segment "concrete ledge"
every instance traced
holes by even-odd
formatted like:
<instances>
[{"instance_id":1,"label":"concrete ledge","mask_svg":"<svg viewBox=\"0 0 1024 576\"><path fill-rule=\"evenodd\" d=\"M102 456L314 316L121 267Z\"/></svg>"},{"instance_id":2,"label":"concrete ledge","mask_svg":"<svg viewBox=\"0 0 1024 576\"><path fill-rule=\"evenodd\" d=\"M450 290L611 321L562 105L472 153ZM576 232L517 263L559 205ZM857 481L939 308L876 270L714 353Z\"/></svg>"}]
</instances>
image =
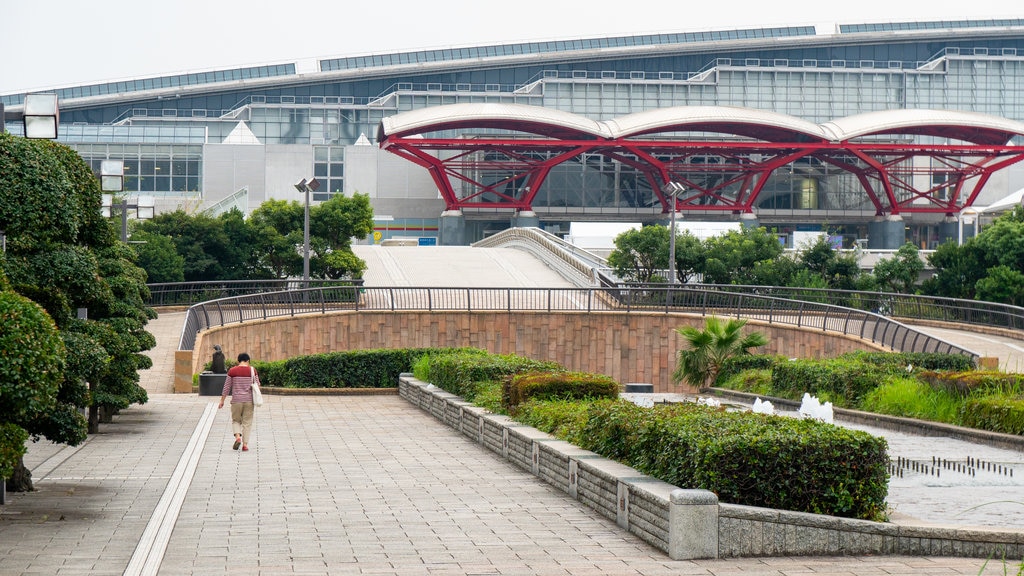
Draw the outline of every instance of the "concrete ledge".
<instances>
[{"instance_id":1,"label":"concrete ledge","mask_svg":"<svg viewBox=\"0 0 1024 576\"><path fill-rule=\"evenodd\" d=\"M399 380L399 395L485 447L569 495L675 559L816 555L866 555L870 554L948 556L1020 560L1024 555L1024 531L979 530L899 525L723 503L710 491L679 488L502 416L493 414L404 373ZM436 415L432 407L436 401L458 407L461 416L454 420L448 410Z\"/></svg>"}]
</instances>

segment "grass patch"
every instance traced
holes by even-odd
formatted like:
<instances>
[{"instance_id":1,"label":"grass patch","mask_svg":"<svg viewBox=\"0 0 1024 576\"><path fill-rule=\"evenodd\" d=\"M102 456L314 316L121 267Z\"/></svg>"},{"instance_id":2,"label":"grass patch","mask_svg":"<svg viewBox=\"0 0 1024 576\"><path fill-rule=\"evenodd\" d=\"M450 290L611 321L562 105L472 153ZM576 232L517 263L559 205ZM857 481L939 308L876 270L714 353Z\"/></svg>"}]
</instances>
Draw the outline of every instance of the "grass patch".
<instances>
[{"instance_id":1,"label":"grass patch","mask_svg":"<svg viewBox=\"0 0 1024 576\"><path fill-rule=\"evenodd\" d=\"M893 376L885 379L884 383L866 394L859 408L868 411L883 414L954 424L958 424L962 400L949 392L934 388L912 377Z\"/></svg>"}]
</instances>

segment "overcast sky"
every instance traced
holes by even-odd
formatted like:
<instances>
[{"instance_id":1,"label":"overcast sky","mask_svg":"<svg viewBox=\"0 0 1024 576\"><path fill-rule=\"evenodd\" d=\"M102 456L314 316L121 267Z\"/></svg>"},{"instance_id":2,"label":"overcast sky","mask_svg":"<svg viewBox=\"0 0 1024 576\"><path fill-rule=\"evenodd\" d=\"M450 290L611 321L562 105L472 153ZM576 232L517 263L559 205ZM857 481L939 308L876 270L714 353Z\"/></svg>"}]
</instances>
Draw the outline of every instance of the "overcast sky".
<instances>
[{"instance_id":1,"label":"overcast sky","mask_svg":"<svg viewBox=\"0 0 1024 576\"><path fill-rule=\"evenodd\" d=\"M244 2L217 0L175 0L151 2L136 0L5 0L0 8L0 94L95 83L107 81L273 63L296 62L300 72L313 71L318 58L431 48L542 40L792 25L816 25L819 33L832 31L838 23L852 23L1003 18L1024 18L1021 0L718 0L714 1L674 0L383 0L251 0Z\"/></svg>"}]
</instances>

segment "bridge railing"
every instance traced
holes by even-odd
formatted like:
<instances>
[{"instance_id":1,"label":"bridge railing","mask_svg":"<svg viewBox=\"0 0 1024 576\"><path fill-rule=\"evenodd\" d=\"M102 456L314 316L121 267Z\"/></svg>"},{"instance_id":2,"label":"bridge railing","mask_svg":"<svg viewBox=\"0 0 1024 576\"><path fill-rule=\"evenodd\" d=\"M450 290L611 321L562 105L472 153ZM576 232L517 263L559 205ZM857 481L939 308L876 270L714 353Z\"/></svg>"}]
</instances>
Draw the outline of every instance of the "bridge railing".
<instances>
[{"instance_id":1,"label":"bridge railing","mask_svg":"<svg viewBox=\"0 0 1024 576\"><path fill-rule=\"evenodd\" d=\"M1024 330L1024 308L1010 305L983 301L908 294L826 289L731 285L698 285L702 289L715 290L773 296L781 298L825 303L875 312L888 317L926 321L931 320L951 323L1002 328L1009 330Z\"/></svg>"},{"instance_id":2,"label":"bridge railing","mask_svg":"<svg viewBox=\"0 0 1024 576\"><path fill-rule=\"evenodd\" d=\"M179 350L193 350L197 333L212 327L301 314L321 314L337 310L370 311L448 311L557 312L561 311L639 313L694 313L699 315L757 319L771 324L802 327L856 336L898 351L955 353L978 357L974 352L917 331L897 321L870 311L824 303L785 299L774 296L719 290L654 286L603 288L439 288L342 286L280 291L222 298L196 304L189 308L179 343Z\"/></svg>"},{"instance_id":3,"label":"bridge railing","mask_svg":"<svg viewBox=\"0 0 1024 576\"><path fill-rule=\"evenodd\" d=\"M333 280L311 279L307 281L299 279L271 279L269 280L239 280L203 281L147 284L151 295L145 304L154 307L192 305L198 303L223 298L259 293L301 289L301 288L362 285L363 280Z\"/></svg>"}]
</instances>

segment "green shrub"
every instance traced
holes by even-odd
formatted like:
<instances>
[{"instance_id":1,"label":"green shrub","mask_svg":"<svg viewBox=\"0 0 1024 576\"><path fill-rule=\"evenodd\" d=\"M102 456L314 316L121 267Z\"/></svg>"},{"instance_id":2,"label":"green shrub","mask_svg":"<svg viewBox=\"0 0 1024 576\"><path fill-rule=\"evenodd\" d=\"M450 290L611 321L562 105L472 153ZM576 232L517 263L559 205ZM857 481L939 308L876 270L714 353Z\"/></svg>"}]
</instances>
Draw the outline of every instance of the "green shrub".
<instances>
[{"instance_id":1,"label":"green shrub","mask_svg":"<svg viewBox=\"0 0 1024 576\"><path fill-rule=\"evenodd\" d=\"M273 362L254 362L264 385L291 388L392 388L397 386L399 374L411 371L416 361L422 356L451 353L453 349L449 348L434 349L428 348L412 349L384 349L343 351L301 356Z\"/></svg>"},{"instance_id":2,"label":"green shrub","mask_svg":"<svg viewBox=\"0 0 1024 576\"><path fill-rule=\"evenodd\" d=\"M487 382L498 382L517 373L532 371L554 371L562 369L556 362L540 361L514 355L493 355L477 350L463 350L439 355L431 356L428 381L434 385L469 401L473 401L481 384Z\"/></svg>"},{"instance_id":3,"label":"green shrub","mask_svg":"<svg viewBox=\"0 0 1024 576\"><path fill-rule=\"evenodd\" d=\"M885 373L878 365L847 358L839 358L825 361L815 360L798 360L776 363L772 369L772 386L783 398L798 399L806 392L831 402L838 407L854 407L858 405L862 397L878 385Z\"/></svg>"},{"instance_id":4,"label":"green shrub","mask_svg":"<svg viewBox=\"0 0 1024 576\"><path fill-rule=\"evenodd\" d=\"M961 402L959 398L943 390L936 389L913 377L905 376L888 376L883 384L866 394L860 406L862 410L883 414L954 424L958 423Z\"/></svg>"},{"instance_id":5,"label":"green shrub","mask_svg":"<svg viewBox=\"0 0 1024 576\"><path fill-rule=\"evenodd\" d=\"M1024 393L1024 376L1017 374L1007 374L995 371L939 372L925 371L916 375L919 379L938 389L964 397L974 394L989 394L996 393L1014 396Z\"/></svg>"},{"instance_id":6,"label":"green shrub","mask_svg":"<svg viewBox=\"0 0 1024 576\"><path fill-rule=\"evenodd\" d=\"M987 397L969 399L963 404L961 415L961 421L963 425L989 431L1017 435L1024 435L1024 397L987 396Z\"/></svg>"},{"instance_id":7,"label":"green shrub","mask_svg":"<svg viewBox=\"0 0 1024 576\"><path fill-rule=\"evenodd\" d=\"M629 465L643 472L675 485L707 489L716 493L723 502L876 520L884 518L888 476L887 444L884 439L811 420L801 420L748 413L722 412L691 404L659 405L652 409L644 409L624 401L591 403L587 420L578 445Z\"/></svg>"},{"instance_id":8,"label":"green shrub","mask_svg":"<svg viewBox=\"0 0 1024 576\"><path fill-rule=\"evenodd\" d=\"M723 388L765 396L774 396L775 392L772 385L772 371L769 369L749 369L738 373L719 383L718 386Z\"/></svg>"},{"instance_id":9,"label":"green shrub","mask_svg":"<svg viewBox=\"0 0 1024 576\"><path fill-rule=\"evenodd\" d=\"M777 363L784 362L788 362L788 358L780 355L754 354L744 354L729 357L724 362L715 382L715 386L727 387L723 383L740 373L751 370L769 370Z\"/></svg>"},{"instance_id":10,"label":"green shrub","mask_svg":"<svg viewBox=\"0 0 1024 576\"><path fill-rule=\"evenodd\" d=\"M514 413L518 406L528 400L587 400L601 398L617 399L621 385L612 378L605 375L589 373L558 371L520 373L504 380L502 388L502 406L509 413Z\"/></svg>"},{"instance_id":11,"label":"green shrub","mask_svg":"<svg viewBox=\"0 0 1024 576\"><path fill-rule=\"evenodd\" d=\"M536 400L529 400L518 407L515 420L579 446L582 442L583 433L588 417L589 404L585 402L557 400L540 401Z\"/></svg>"},{"instance_id":12,"label":"green shrub","mask_svg":"<svg viewBox=\"0 0 1024 576\"><path fill-rule=\"evenodd\" d=\"M943 371L973 371L976 367L976 363L972 357L961 354L904 352L896 353L857 351L842 355L840 358L849 359L876 365L891 373L905 370L908 365L920 370Z\"/></svg>"},{"instance_id":13,"label":"green shrub","mask_svg":"<svg viewBox=\"0 0 1024 576\"><path fill-rule=\"evenodd\" d=\"M12 474L19 461L26 452L25 444L28 438L28 433L22 428L15 424L7 422L0 422L0 482L3 482L5 478L9 478Z\"/></svg>"}]
</instances>

